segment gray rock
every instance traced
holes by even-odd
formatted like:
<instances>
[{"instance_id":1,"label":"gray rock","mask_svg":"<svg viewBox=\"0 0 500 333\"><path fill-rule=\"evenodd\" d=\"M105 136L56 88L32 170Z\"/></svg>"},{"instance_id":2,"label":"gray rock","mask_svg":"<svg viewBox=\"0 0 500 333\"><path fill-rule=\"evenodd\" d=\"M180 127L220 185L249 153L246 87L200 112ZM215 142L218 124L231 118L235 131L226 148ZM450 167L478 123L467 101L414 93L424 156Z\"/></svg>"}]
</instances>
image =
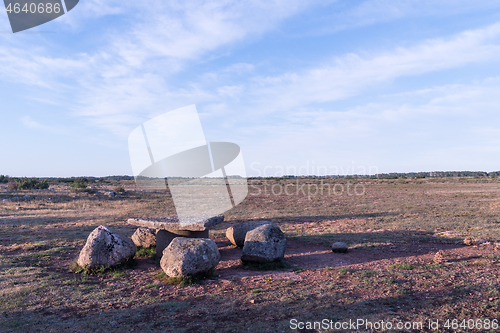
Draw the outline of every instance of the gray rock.
<instances>
[{"instance_id":1,"label":"gray rock","mask_svg":"<svg viewBox=\"0 0 500 333\"><path fill-rule=\"evenodd\" d=\"M131 238L133 242L134 242L136 246L140 246L145 248L149 248L155 246L156 246L156 230L154 229L139 227L134 233Z\"/></svg>"},{"instance_id":2,"label":"gray rock","mask_svg":"<svg viewBox=\"0 0 500 333\"><path fill-rule=\"evenodd\" d=\"M191 276L212 271L216 267L220 260L220 254L215 242L207 238L197 238L175 237L169 245L164 249L160 265L167 276L174 277L182 277Z\"/></svg>"},{"instance_id":3,"label":"gray rock","mask_svg":"<svg viewBox=\"0 0 500 333\"><path fill-rule=\"evenodd\" d=\"M132 240L121 235L111 228L103 225L101 225L92 231L88 238L86 243L80 253L77 263L82 267L89 269L95 269L103 266L107 267L112 266L129 259L135 255L136 247Z\"/></svg>"},{"instance_id":4,"label":"gray rock","mask_svg":"<svg viewBox=\"0 0 500 333\"><path fill-rule=\"evenodd\" d=\"M264 262L270 262L279 260L283 258L286 250L286 239L284 234L279 227L273 224L264 224L248 232L245 239L241 260L243 261Z\"/></svg>"},{"instance_id":5,"label":"gray rock","mask_svg":"<svg viewBox=\"0 0 500 333\"><path fill-rule=\"evenodd\" d=\"M226 231L226 236L230 241L233 244L239 247L243 247L244 245L246 234L250 231L265 224L272 224L268 221L260 221L258 222L248 222L240 223L230 227Z\"/></svg>"},{"instance_id":6,"label":"gray rock","mask_svg":"<svg viewBox=\"0 0 500 333\"><path fill-rule=\"evenodd\" d=\"M217 224L224 221L224 216L222 215L213 216L205 215L193 215L189 216L183 215L180 221L178 216L173 216L150 218L129 219L127 223L134 225L162 230L175 231L173 230L192 231L204 231L211 228Z\"/></svg>"},{"instance_id":7,"label":"gray rock","mask_svg":"<svg viewBox=\"0 0 500 333\"><path fill-rule=\"evenodd\" d=\"M348 247L346 243L342 242L336 242L332 244L332 251L338 253L345 253L348 251Z\"/></svg>"}]
</instances>

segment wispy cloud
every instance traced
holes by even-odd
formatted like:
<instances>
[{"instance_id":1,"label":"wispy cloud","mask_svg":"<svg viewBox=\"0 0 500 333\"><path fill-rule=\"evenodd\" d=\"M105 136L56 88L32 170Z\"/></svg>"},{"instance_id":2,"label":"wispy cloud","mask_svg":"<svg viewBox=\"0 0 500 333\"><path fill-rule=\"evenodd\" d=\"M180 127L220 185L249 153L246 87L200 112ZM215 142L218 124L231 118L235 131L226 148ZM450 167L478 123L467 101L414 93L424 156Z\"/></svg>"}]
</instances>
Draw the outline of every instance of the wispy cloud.
<instances>
[{"instance_id":1,"label":"wispy cloud","mask_svg":"<svg viewBox=\"0 0 500 333\"><path fill-rule=\"evenodd\" d=\"M24 116L20 119L24 126L29 129L42 129L45 127L34 120L29 116Z\"/></svg>"},{"instance_id":2,"label":"wispy cloud","mask_svg":"<svg viewBox=\"0 0 500 333\"><path fill-rule=\"evenodd\" d=\"M106 128L116 134L123 134L126 126L142 117L194 102L204 102L213 98L212 93L194 85L174 89L169 79L189 62L202 61L202 57L210 52L252 36L257 36L273 28L282 21L316 2L288 1L261 1L239 2L223 0L206 2L192 1L152 1L147 4L132 2L93 0L79 7L74 16L68 15L68 21L61 20L61 24L73 24L71 20L77 21L82 18L129 13L136 21L132 24L122 25L123 31L106 31L104 43L91 52L59 56L57 50L36 46L36 53L23 49L22 44L5 42L0 52L0 77L4 80L61 91L61 95L75 95L77 104L69 106L76 116L85 118L93 125ZM234 64L225 71L237 73L251 70L252 64ZM236 87L227 86L219 89L221 95L233 98L237 92Z\"/></svg>"},{"instance_id":3,"label":"wispy cloud","mask_svg":"<svg viewBox=\"0 0 500 333\"><path fill-rule=\"evenodd\" d=\"M266 105L266 110L289 110L312 103L332 101L348 98L376 85L406 76L416 76L427 73L452 68L458 68L473 63L497 62L500 51L500 22L484 28L466 31L451 37L428 40L406 48L400 47L381 54L366 55L350 54L327 61L319 67L310 69L300 72L290 72L279 76L254 78L254 83L247 91L251 97L260 96L261 103Z\"/></svg>"},{"instance_id":4,"label":"wispy cloud","mask_svg":"<svg viewBox=\"0 0 500 333\"><path fill-rule=\"evenodd\" d=\"M495 125L500 118L498 114L500 77L494 77L471 84L456 84L430 87L424 90L407 91L403 94L386 96L375 102L360 104L347 109L329 110L314 108L304 108L296 110L286 124L276 122L263 125L256 124L247 128L247 133L260 133L251 137L251 143L243 139L248 161L259 160L262 173L264 166L296 166L314 162L318 165L350 166L354 163L365 167L372 166L381 166L379 172L389 172L403 170L497 170L500 162L500 125ZM280 148L268 151L265 146ZM387 161L391 161L391 169L387 165Z\"/></svg>"},{"instance_id":5,"label":"wispy cloud","mask_svg":"<svg viewBox=\"0 0 500 333\"><path fill-rule=\"evenodd\" d=\"M364 1L349 2L339 1L335 2L328 10L323 11L320 15L313 18L316 24L308 31L302 33L307 34L329 34L348 29L353 29L383 23L406 19L406 20L421 17L444 17L474 12L487 11L498 11L500 8L500 2L493 0L487 0L475 3L465 0L443 0L439 1L427 0L414 1L408 0L399 1L383 0L368 0Z\"/></svg>"}]
</instances>

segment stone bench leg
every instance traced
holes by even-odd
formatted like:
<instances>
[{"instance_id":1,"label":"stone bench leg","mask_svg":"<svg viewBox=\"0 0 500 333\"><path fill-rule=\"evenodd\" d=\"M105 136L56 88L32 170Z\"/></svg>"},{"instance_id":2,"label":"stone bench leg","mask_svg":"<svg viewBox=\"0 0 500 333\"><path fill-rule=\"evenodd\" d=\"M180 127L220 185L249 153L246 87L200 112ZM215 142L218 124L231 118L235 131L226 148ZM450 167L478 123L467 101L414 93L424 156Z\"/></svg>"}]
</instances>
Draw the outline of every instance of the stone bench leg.
<instances>
[{"instance_id":1,"label":"stone bench leg","mask_svg":"<svg viewBox=\"0 0 500 333\"><path fill-rule=\"evenodd\" d=\"M207 229L203 231L192 231L178 230L172 231L162 230L158 230L156 234L156 253L157 257L161 258L163 251L170 243L173 239L177 237L200 238L209 238L209 230Z\"/></svg>"}]
</instances>

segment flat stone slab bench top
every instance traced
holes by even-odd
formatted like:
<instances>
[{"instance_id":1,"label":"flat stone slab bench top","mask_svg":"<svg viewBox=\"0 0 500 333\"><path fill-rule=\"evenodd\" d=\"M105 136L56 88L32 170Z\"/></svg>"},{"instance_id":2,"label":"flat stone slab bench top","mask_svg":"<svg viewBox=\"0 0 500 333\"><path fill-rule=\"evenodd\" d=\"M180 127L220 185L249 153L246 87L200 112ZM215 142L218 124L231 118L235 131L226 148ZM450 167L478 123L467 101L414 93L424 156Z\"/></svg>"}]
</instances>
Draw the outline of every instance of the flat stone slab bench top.
<instances>
[{"instance_id":1,"label":"flat stone slab bench top","mask_svg":"<svg viewBox=\"0 0 500 333\"><path fill-rule=\"evenodd\" d=\"M128 219L128 223L133 225L161 230L165 230L174 231L178 230L187 231L204 231L214 226L219 223L223 222L225 216L221 215L210 217L197 216L183 217L183 218L183 223L180 223L178 217L176 216L153 218ZM188 221L192 220L192 223L184 221Z\"/></svg>"}]
</instances>

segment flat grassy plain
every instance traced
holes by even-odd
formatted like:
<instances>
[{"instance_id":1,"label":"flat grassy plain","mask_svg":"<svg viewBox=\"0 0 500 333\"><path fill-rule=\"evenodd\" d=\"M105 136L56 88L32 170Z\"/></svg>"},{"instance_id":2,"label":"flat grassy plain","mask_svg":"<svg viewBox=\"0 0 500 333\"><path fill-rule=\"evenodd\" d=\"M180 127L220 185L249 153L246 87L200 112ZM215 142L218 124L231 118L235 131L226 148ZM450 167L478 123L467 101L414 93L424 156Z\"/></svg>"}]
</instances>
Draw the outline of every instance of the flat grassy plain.
<instances>
[{"instance_id":1,"label":"flat grassy plain","mask_svg":"<svg viewBox=\"0 0 500 333\"><path fill-rule=\"evenodd\" d=\"M0 332L18 332L33 331L56 332L310 332L345 331L323 327L299 330L291 330L291 320L305 323L326 320L336 324L361 319L372 322L389 321L395 326L399 323L414 323L407 331L438 332L497 332L494 320L500 320L500 251L496 244L500 239L500 179L490 178L348 179L319 179L249 179L249 195L239 206L225 213L225 221L209 233L221 249L222 261L214 276L196 284L171 285L167 283L156 258L136 257L134 267L119 267L93 275L74 273L71 268L91 231L103 223L130 237L136 228L126 224L127 218L171 215L175 212L169 192L147 192L139 190L132 181L117 181L93 185L98 194L73 191L65 184L51 184L49 190L8 192L0 188ZM240 250L231 246L224 236L226 227L248 220L270 220L280 226L287 236L289 247L285 260L288 264L275 271L261 271L241 266L236 259ZM345 254L328 252L328 246L335 241L347 242L351 250ZM103 194L121 185L127 191L115 198ZM439 320L439 330L428 329L429 321ZM358 331L365 332L384 330L362 326ZM472 238L472 246L462 245L465 237ZM440 250L444 259L435 261L435 253Z\"/></svg>"}]
</instances>

